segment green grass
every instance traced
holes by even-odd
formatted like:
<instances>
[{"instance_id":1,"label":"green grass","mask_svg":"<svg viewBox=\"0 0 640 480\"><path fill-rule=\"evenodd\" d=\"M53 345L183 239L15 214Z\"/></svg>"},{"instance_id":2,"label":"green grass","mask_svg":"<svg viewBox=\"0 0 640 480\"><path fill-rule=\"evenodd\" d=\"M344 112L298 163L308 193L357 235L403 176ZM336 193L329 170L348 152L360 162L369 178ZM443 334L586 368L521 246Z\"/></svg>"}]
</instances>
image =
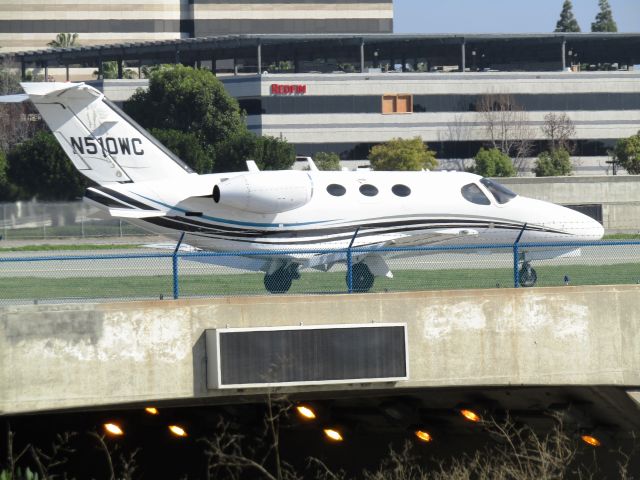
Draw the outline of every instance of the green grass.
<instances>
[{"instance_id":1,"label":"green grass","mask_svg":"<svg viewBox=\"0 0 640 480\"><path fill-rule=\"evenodd\" d=\"M87 237L116 236L149 235L149 232L130 224L123 223L122 226L116 225L85 224L84 228L79 224L60 226L34 227L24 228L11 228L0 232L4 237L5 240L20 240L73 237Z\"/></svg>"},{"instance_id":2,"label":"green grass","mask_svg":"<svg viewBox=\"0 0 640 480\"><path fill-rule=\"evenodd\" d=\"M64 279L25 277L9 277L0 279L0 304L4 300L33 299L150 298L173 298L173 284L171 275L162 276L78 277ZM501 288L513 286L513 273L510 268L496 269L414 270L396 270L394 279L377 278L371 292L456 289ZM537 266L538 280L537 286L563 286L565 274L570 277L570 285L640 284L640 264L624 264L589 266L581 265L551 266ZM194 275L180 276L180 297L259 295L266 294L263 284L263 275L258 273L244 274ZM301 279L294 281L289 293L294 294L327 293L344 293L346 289L344 272L302 272Z\"/></svg>"},{"instance_id":3,"label":"green grass","mask_svg":"<svg viewBox=\"0 0 640 480\"><path fill-rule=\"evenodd\" d=\"M12 247L0 248L0 252L28 252L51 251L76 251L99 250L110 250L131 249L140 248L140 245L132 244L87 244L65 245L54 245L44 244L42 245L29 245Z\"/></svg>"},{"instance_id":4,"label":"green grass","mask_svg":"<svg viewBox=\"0 0 640 480\"><path fill-rule=\"evenodd\" d=\"M603 240L640 240L640 234L627 234L619 233L617 234L612 234L604 235Z\"/></svg>"}]
</instances>

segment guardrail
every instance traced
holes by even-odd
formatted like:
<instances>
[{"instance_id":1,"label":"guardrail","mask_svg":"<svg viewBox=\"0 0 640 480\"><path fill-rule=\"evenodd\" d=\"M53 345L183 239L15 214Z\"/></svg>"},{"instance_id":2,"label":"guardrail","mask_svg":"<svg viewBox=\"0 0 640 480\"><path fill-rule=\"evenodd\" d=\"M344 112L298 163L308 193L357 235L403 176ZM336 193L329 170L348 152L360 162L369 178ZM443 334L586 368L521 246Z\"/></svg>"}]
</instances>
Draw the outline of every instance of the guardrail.
<instances>
[{"instance_id":1,"label":"guardrail","mask_svg":"<svg viewBox=\"0 0 640 480\"><path fill-rule=\"evenodd\" d=\"M330 250L247 252L185 252L177 248L172 252L156 252L138 251L129 253L78 255L73 252L51 256L28 254L13 256L7 253L0 255L0 304L46 303L57 302L188 298L221 296L266 295L271 291L275 293L312 294L480 288L519 288L523 286L545 286L603 284L640 284L640 241L605 241L585 243L520 243L510 244L371 248L358 247ZM284 259L292 253L312 261L321 258L330 262L311 268L289 267ZM384 274L387 264L394 277L378 276L374 279L369 272ZM271 268L266 276L264 271L251 271L256 268L268 269L274 259L281 268ZM559 256L555 258L541 258L550 252Z\"/></svg>"}]
</instances>

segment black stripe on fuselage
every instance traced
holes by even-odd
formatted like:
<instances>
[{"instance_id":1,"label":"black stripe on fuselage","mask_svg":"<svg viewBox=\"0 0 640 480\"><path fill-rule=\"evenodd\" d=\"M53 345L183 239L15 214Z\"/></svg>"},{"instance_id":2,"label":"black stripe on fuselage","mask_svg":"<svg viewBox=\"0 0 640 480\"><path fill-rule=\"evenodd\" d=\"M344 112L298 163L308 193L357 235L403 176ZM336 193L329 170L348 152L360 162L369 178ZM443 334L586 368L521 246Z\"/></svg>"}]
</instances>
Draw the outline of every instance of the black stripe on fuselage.
<instances>
[{"instance_id":1,"label":"black stripe on fuselage","mask_svg":"<svg viewBox=\"0 0 640 480\"><path fill-rule=\"evenodd\" d=\"M108 207L132 209L133 207L107 196L103 193L88 188L85 192L84 196L89 199L96 202Z\"/></svg>"},{"instance_id":2,"label":"black stripe on fuselage","mask_svg":"<svg viewBox=\"0 0 640 480\"><path fill-rule=\"evenodd\" d=\"M216 226L212 228L201 222L189 221L179 217L158 217L144 220L147 222L162 227L212 239L277 246L283 243L298 245L305 245L319 243L318 237L324 237L325 241L340 241L352 238L355 226L343 227L337 229L323 229L300 231L293 230L285 231L262 231L235 229L220 229ZM421 220L394 222L384 222L384 225L395 225L390 228L380 229L382 224L370 224L361 227L357 238L364 238L372 236L387 235L408 232L422 232L426 233L430 231L451 228L491 228L495 230L519 231L523 228L521 224L474 220L465 221L461 220L442 219L438 220ZM528 226L524 229L529 231L568 234L562 231L534 226Z\"/></svg>"},{"instance_id":3,"label":"black stripe on fuselage","mask_svg":"<svg viewBox=\"0 0 640 480\"><path fill-rule=\"evenodd\" d=\"M175 216L166 218L189 226L184 228L197 227L199 232L221 233L226 231L230 236L235 235L239 237L269 237L298 238L324 236L344 234L352 235L357 227L364 230L392 229L405 226L415 226L428 224L440 228L453 228L466 227L516 229L522 229L524 224L486 219L472 219L462 218L458 219L444 218L420 218L405 220L363 223L333 227L323 227L311 229L281 229L275 230L242 228L226 226ZM566 233L560 230L529 225L527 231L540 231L552 233Z\"/></svg>"},{"instance_id":4,"label":"black stripe on fuselage","mask_svg":"<svg viewBox=\"0 0 640 480\"><path fill-rule=\"evenodd\" d=\"M104 186L97 186L95 187L91 187L95 190L102 192L120 200L140 209L145 210L157 210L156 208L152 207L141 202L131 198L121 193Z\"/></svg>"}]
</instances>

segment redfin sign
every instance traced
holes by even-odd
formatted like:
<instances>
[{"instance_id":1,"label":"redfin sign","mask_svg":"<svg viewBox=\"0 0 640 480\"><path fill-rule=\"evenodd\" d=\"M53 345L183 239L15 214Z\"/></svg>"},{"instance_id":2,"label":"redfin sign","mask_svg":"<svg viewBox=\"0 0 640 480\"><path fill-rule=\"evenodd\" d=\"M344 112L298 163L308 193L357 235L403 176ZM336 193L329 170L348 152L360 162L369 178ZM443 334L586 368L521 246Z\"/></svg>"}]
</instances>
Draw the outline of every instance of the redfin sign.
<instances>
[{"instance_id":1,"label":"redfin sign","mask_svg":"<svg viewBox=\"0 0 640 480\"><path fill-rule=\"evenodd\" d=\"M277 84L273 83L275 84L271 84L270 91L272 95L302 95L306 94L307 86L304 84L295 84L291 85Z\"/></svg>"}]
</instances>

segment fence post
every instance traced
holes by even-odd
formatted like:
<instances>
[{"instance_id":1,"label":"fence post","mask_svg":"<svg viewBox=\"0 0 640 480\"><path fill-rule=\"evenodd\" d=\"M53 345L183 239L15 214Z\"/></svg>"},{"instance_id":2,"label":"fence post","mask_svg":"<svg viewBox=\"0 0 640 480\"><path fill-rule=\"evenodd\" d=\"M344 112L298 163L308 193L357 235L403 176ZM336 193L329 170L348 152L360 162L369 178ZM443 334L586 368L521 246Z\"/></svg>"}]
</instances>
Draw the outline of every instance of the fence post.
<instances>
[{"instance_id":1,"label":"fence post","mask_svg":"<svg viewBox=\"0 0 640 480\"><path fill-rule=\"evenodd\" d=\"M4 234L3 236L5 240L8 240L8 221L6 211L6 204L3 203L3 220L4 226L3 231L4 229Z\"/></svg>"},{"instance_id":2,"label":"fence post","mask_svg":"<svg viewBox=\"0 0 640 480\"><path fill-rule=\"evenodd\" d=\"M173 298L178 300L179 296L179 292L178 271L178 252L180 248L182 242L186 232L182 232L178 242L175 248L172 256L173 278Z\"/></svg>"},{"instance_id":3,"label":"fence post","mask_svg":"<svg viewBox=\"0 0 640 480\"><path fill-rule=\"evenodd\" d=\"M353 293L353 272L352 265L353 267L352 256L352 247L360 228L358 225L352 237L349 245L347 248L347 279L348 293Z\"/></svg>"},{"instance_id":4,"label":"fence post","mask_svg":"<svg viewBox=\"0 0 640 480\"><path fill-rule=\"evenodd\" d=\"M519 233L514 243L513 248L513 258L514 280L514 288L519 288L520 279L519 270L519 243L522 236L526 228L527 223L525 223Z\"/></svg>"}]
</instances>

